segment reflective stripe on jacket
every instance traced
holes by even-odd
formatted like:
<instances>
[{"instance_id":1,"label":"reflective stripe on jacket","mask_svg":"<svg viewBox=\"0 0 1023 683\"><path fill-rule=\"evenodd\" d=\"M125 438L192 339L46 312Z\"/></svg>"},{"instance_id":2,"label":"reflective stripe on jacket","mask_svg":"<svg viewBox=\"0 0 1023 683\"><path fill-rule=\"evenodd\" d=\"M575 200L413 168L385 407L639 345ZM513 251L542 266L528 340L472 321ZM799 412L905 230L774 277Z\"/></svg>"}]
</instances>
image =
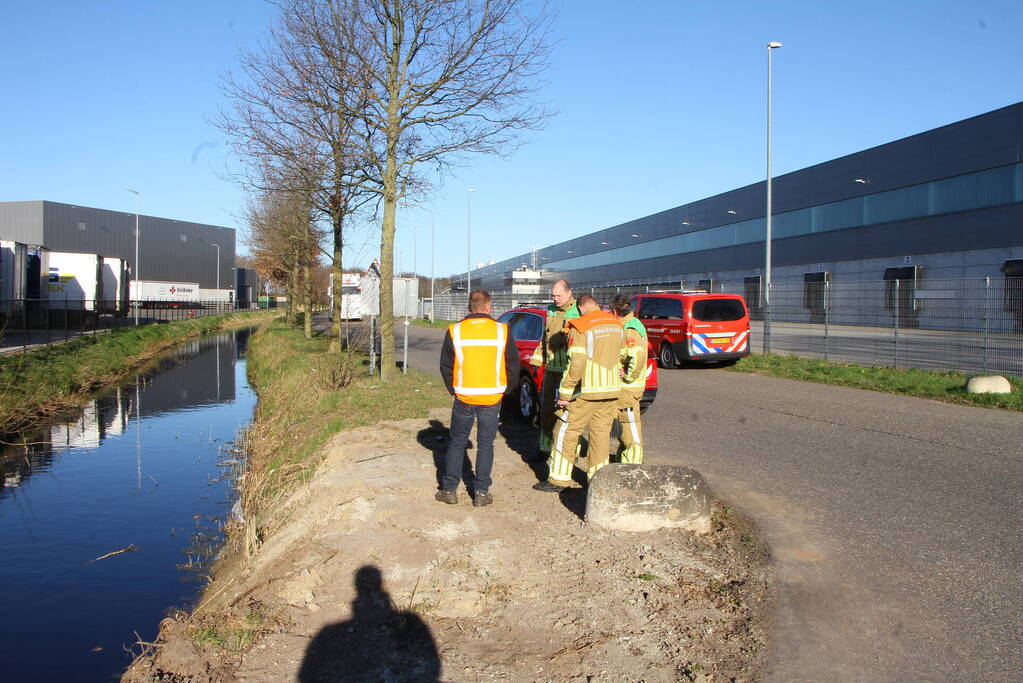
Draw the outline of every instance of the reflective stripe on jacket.
<instances>
[{"instance_id":1,"label":"reflective stripe on jacket","mask_svg":"<svg viewBox=\"0 0 1023 683\"><path fill-rule=\"evenodd\" d=\"M538 366L543 365L548 372L563 372L567 369L569 362L567 332L566 327L567 321L581 317L576 302L573 297L562 309L552 304L548 306L544 332L541 341L534 350L530 363Z\"/></svg>"},{"instance_id":2,"label":"reflective stripe on jacket","mask_svg":"<svg viewBox=\"0 0 1023 683\"><path fill-rule=\"evenodd\" d=\"M487 317L471 317L448 326L454 349L453 386L456 397L464 403L476 405L493 405L500 401L507 387L507 369L505 363L505 348L508 342L508 326Z\"/></svg>"},{"instance_id":3,"label":"reflective stripe on jacket","mask_svg":"<svg viewBox=\"0 0 1023 683\"><path fill-rule=\"evenodd\" d=\"M618 399L621 389L620 367L627 357L623 327L615 317L598 310L570 321L569 366L563 377L559 390L559 398L567 400L576 395L585 400Z\"/></svg>"},{"instance_id":4,"label":"reflective stripe on jacket","mask_svg":"<svg viewBox=\"0 0 1023 683\"><path fill-rule=\"evenodd\" d=\"M624 362L625 375L623 379L623 389L640 395L644 392L650 372L648 362L648 344L646 331L641 321L636 318L633 314L629 312L621 321L625 329L625 340L628 359Z\"/></svg>"}]
</instances>

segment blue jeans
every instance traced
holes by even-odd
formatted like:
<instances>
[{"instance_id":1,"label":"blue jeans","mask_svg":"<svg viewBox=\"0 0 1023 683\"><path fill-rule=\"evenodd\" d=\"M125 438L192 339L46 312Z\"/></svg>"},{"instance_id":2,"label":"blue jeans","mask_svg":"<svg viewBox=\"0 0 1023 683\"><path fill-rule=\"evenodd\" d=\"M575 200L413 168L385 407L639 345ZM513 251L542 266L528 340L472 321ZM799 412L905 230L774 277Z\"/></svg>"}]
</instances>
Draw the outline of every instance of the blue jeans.
<instances>
[{"instance_id":1,"label":"blue jeans","mask_svg":"<svg viewBox=\"0 0 1023 683\"><path fill-rule=\"evenodd\" d=\"M467 404L455 398L452 409L450 424L450 434L442 481L442 488L447 491L455 491L461 478L463 464L467 458L467 447L474 420L477 422L477 433L474 493L487 493L492 483L491 476L494 457L494 440L497 433L501 402L488 406Z\"/></svg>"}]
</instances>

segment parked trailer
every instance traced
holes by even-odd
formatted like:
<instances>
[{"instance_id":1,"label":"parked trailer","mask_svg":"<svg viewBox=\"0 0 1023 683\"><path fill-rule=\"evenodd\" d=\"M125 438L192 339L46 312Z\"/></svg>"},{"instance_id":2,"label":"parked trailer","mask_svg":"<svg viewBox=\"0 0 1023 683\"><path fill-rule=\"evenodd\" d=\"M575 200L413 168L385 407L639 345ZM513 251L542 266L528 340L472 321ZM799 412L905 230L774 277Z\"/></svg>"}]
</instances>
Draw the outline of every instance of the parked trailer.
<instances>
[{"instance_id":1,"label":"parked trailer","mask_svg":"<svg viewBox=\"0 0 1023 683\"><path fill-rule=\"evenodd\" d=\"M43 258L46 271L46 297L50 310L74 310L91 312L97 314L108 314L123 315L127 310L127 263L122 259L91 254L44 251Z\"/></svg>"},{"instance_id":2,"label":"parked trailer","mask_svg":"<svg viewBox=\"0 0 1023 683\"><path fill-rule=\"evenodd\" d=\"M12 241L0 240L0 319L0 326L11 316L21 312L26 293L26 245Z\"/></svg>"},{"instance_id":3,"label":"parked trailer","mask_svg":"<svg viewBox=\"0 0 1023 683\"><path fill-rule=\"evenodd\" d=\"M199 283L166 282L156 281L132 281L130 289L132 301L139 301L142 308L195 308L200 305L199 290Z\"/></svg>"}]
</instances>

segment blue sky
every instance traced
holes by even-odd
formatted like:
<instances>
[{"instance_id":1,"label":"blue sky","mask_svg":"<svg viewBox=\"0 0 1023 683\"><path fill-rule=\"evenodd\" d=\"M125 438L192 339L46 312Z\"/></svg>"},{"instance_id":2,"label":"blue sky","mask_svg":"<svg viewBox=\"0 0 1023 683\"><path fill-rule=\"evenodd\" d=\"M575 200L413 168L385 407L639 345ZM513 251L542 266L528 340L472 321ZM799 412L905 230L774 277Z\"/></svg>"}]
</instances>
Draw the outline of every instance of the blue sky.
<instances>
[{"instance_id":1,"label":"blue sky","mask_svg":"<svg viewBox=\"0 0 1023 683\"><path fill-rule=\"evenodd\" d=\"M558 113L543 131L528 134L527 143L509 158L473 157L442 182L433 198L437 276L464 269L467 187L477 188L472 198L473 261L498 260L763 179L767 41L785 43L774 55L774 171L780 174L1023 100L1023 3L1017 0L861 2L779 1L557 0L556 44L544 97ZM245 193L222 177L234 165L220 132L207 123L223 104L218 78L236 65L239 50L256 46L271 19L272 7L259 1L51 0L7 4L0 25L0 81L7 96L0 110L0 201L43 199L133 212L135 199L122 188L141 189L145 214L241 228ZM413 226L418 223L417 270L430 274L430 212L409 210L399 214L398 240L402 267L412 269ZM349 263L366 264L378 251L371 225L352 234Z\"/></svg>"}]
</instances>

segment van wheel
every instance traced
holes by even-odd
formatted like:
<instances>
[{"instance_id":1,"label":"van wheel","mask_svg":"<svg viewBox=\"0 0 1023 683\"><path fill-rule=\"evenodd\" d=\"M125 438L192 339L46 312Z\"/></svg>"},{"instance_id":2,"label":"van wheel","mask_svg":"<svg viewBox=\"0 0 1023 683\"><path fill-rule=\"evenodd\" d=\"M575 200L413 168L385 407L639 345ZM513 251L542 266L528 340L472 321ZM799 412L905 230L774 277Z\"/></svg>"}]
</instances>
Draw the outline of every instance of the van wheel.
<instances>
[{"instance_id":1,"label":"van wheel","mask_svg":"<svg viewBox=\"0 0 1023 683\"><path fill-rule=\"evenodd\" d=\"M534 420L538 410L538 399L536 390L532 379L527 375L523 375L520 379L517 392L518 404L518 413L521 420L530 425Z\"/></svg>"},{"instance_id":2,"label":"van wheel","mask_svg":"<svg viewBox=\"0 0 1023 683\"><path fill-rule=\"evenodd\" d=\"M674 368L678 366L677 360L670 344L666 343L661 346L659 357L660 365L663 368Z\"/></svg>"}]
</instances>

